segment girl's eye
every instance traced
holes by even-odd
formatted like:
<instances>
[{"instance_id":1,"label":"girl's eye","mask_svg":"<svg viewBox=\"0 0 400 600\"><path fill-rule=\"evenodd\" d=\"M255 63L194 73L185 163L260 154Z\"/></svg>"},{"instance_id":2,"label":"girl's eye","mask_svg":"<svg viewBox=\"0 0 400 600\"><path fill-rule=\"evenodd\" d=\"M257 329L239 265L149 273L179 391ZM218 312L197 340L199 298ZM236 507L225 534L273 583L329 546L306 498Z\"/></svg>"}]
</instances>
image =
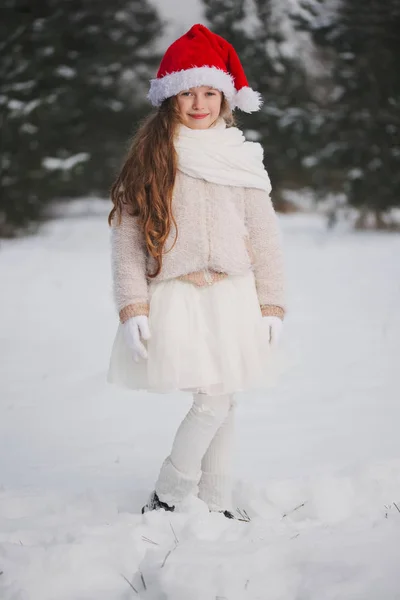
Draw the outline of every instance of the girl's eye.
<instances>
[{"instance_id":1,"label":"girl's eye","mask_svg":"<svg viewBox=\"0 0 400 600\"><path fill-rule=\"evenodd\" d=\"M206 93L208 94L206 95L211 96L215 96L216 95L215 92L210 91Z\"/></svg>"},{"instance_id":2,"label":"girl's eye","mask_svg":"<svg viewBox=\"0 0 400 600\"><path fill-rule=\"evenodd\" d=\"M184 96L188 96L192 93L190 92L184 92L180 95Z\"/></svg>"}]
</instances>

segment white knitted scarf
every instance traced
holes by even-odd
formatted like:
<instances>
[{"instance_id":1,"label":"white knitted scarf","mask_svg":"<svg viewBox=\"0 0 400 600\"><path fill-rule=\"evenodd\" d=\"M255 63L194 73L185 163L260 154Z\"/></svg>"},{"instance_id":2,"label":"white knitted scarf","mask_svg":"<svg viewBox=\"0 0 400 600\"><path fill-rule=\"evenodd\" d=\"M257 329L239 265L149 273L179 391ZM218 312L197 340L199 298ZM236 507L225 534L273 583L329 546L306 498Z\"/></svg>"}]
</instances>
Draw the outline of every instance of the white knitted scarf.
<instances>
[{"instance_id":1,"label":"white knitted scarf","mask_svg":"<svg viewBox=\"0 0 400 600\"><path fill-rule=\"evenodd\" d=\"M179 126L174 142L178 157L178 169L189 176L218 184L262 189L270 193L271 189L271 183L263 164L263 150L261 145L257 143L246 141L243 132L235 127L227 127L223 119L219 118L213 127L203 130L191 129L183 125Z\"/></svg>"}]
</instances>

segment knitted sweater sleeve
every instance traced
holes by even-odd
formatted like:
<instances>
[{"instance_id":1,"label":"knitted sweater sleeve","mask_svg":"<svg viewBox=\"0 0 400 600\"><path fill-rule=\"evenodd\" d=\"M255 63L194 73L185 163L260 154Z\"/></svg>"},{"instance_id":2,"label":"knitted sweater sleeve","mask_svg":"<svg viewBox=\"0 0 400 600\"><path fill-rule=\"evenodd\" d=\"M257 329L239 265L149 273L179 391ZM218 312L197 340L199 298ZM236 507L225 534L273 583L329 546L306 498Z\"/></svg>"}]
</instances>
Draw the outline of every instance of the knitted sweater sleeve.
<instances>
[{"instance_id":1,"label":"knitted sweater sleeve","mask_svg":"<svg viewBox=\"0 0 400 600\"><path fill-rule=\"evenodd\" d=\"M123 211L120 220L116 216L112 222L111 237L111 245L112 267L114 297L121 323L126 322L131 316L145 315L149 314L148 293L148 285L146 275L146 261L147 254L143 235L136 218Z\"/></svg>"},{"instance_id":2,"label":"knitted sweater sleeve","mask_svg":"<svg viewBox=\"0 0 400 600\"><path fill-rule=\"evenodd\" d=\"M253 266L258 297L263 316L277 316L283 320L285 312L284 285L284 270L282 244L278 220L269 195L264 190L248 188L245 201L246 211L246 223L251 251L253 256Z\"/></svg>"}]
</instances>

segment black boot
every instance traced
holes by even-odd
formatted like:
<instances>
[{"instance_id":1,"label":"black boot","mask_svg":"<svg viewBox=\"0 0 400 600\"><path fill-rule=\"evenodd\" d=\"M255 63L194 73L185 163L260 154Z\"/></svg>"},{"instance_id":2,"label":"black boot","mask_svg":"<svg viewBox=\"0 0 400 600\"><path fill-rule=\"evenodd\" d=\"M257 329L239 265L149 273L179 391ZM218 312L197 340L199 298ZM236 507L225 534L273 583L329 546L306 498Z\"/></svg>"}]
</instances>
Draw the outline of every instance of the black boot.
<instances>
[{"instance_id":1,"label":"black boot","mask_svg":"<svg viewBox=\"0 0 400 600\"><path fill-rule=\"evenodd\" d=\"M163 510L172 512L175 510L175 506L171 506L166 503L161 501L154 490L151 494L149 499L146 505L142 507L142 514L149 511L158 510L163 509Z\"/></svg>"}]
</instances>

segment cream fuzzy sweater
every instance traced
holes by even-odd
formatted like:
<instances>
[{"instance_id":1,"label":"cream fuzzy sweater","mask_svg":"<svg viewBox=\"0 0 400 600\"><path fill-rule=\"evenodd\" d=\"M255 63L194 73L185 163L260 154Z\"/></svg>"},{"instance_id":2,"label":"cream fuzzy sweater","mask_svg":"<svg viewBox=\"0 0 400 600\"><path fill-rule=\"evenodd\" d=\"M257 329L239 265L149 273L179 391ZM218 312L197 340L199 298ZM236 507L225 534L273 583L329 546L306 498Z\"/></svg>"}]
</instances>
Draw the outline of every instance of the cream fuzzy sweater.
<instances>
[{"instance_id":1,"label":"cream fuzzy sweater","mask_svg":"<svg viewBox=\"0 0 400 600\"><path fill-rule=\"evenodd\" d=\"M148 283L194 274L205 272L205 282L209 281L208 273L216 273L213 278L217 281L221 273L229 275L241 275L253 269L262 314L283 317L285 312L283 264L281 238L276 215L267 192L259 189L220 185L186 175L178 171L173 194L172 206L178 229L178 239L172 250L163 256L162 270L155 279L148 279L147 274L155 271L155 260L147 254L143 234L135 217L123 213L120 224L116 218L113 224L111 236L114 294L121 321L126 321L129 317L149 313ZM169 250L175 238L175 231L173 227L164 249Z\"/></svg>"}]
</instances>

